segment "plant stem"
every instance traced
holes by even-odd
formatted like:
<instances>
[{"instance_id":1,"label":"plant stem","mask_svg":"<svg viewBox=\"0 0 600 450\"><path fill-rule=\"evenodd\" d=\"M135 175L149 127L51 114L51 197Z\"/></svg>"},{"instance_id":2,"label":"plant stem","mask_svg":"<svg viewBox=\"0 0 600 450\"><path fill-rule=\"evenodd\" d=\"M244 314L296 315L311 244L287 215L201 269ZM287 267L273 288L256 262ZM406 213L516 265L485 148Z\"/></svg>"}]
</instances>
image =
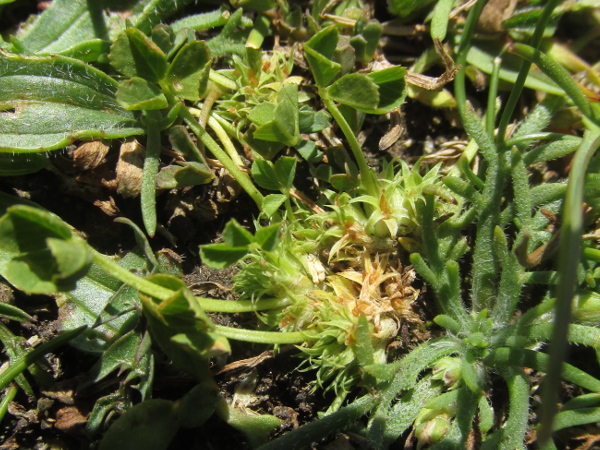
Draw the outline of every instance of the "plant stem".
<instances>
[{"instance_id":1,"label":"plant stem","mask_svg":"<svg viewBox=\"0 0 600 450\"><path fill-rule=\"evenodd\" d=\"M223 165L240 185L256 203L259 208L261 208L264 200L263 196L254 185L249 176L240 169L231 159L227 154L198 123L187 108L183 108L180 114L189 127L212 153Z\"/></svg>"},{"instance_id":2,"label":"plant stem","mask_svg":"<svg viewBox=\"0 0 600 450\"><path fill-rule=\"evenodd\" d=\"M585 95L571 77L567 70L547 56L535 48L522 44L514 44L510 51L516 54L527 60L530 64L534 63L557 84L561 87L577 107L588 119L597 124L597 120L589 103Z\"/></svg>"},{"instance_id":3,"label":"plant stem","mask_svg":"<svg viewBox=\"0 0 600 450\"><path fill-rule=\"evenodd\" d=\"M508 387L509 397L509 415L504 426L495 432L487 439L481 450L491 450L499 448L519 448L524 441L525 435L528 430L529 404L529 396L530 388L528 379L523 372L523 369L505 369L500 372Z\"/></svg>"},{"instance_id":4,"label":"plant stem","mask_svg":"<svg viewBox=\"0 0 600 450\"><path fill-rule=\"evenodd\" d=\"M208 125L214 132L222 143L227 153L231 158L234 163L239 166L243 166L243 162L240 157L228 134L216 119L209 115L208 121Z\"/></svg>"},{"instance_id":5,"label":"plant stem","mask_svg":"<svg viewBox=\"0 0 600 450\"><path fill-rule=\"evenodd\" d=\"M210 70L209 75L209 80L217 84L230 90L236 90L237 88L236 82L214 70Z\"/></svg>"},{"instance_id":6,"label":"plant stem","mask_svg":"<svg viewBox=\"0 0 600 450\"><path fill-rule=\"evenodd\" d=\"M480 0L474 5L470 11L465 24L457 53L456 65L461 67L455 77L454 84L455 96L459 113L462 119L464 116L464 108L466 104L465 71L467 57L473 33L479 17L487 1L488 0Z\"/></svg>"},{"instance_id":7,"label":"plant stem","mask_svg":"<svg viewBox=\"0 0 600 450\"><path fill-rule=\"evenodd\" d=\"M8 409L9 404L15 397L18 391L17 385L13 385L8 388L0 404L0 422L2 421Z\"/></svg>"},{"instance_id":8,"label":"plant stem","mask_svg":"<svg viewBox=\"0 0 600 450\"><path fill-rule=\"evenodd\" d=\"M355 159L356 159L361 175L361 180L363 185L366 189L368 194L376 198L380 198L380 190L378 186L375 172L369 167L361 147L354 133L335 103L331 99L326 89L319 87L319 94L324 104L329 111L347 139Z\"/></svg>"},{"instance_id":9,"label":"plant stem","mask_svg":"<svg viewBox=\"0 0 600 450\"><path fill-rule=\"evenodd\" d=\"M95 263L106 272L126 284L143 293L163 301L170 299L176 293L171 290L138 276L117 264L109 258L92 249ZM214 312L232 313L253 312L280 308L286 306L289 302L279 299L264 299L257 302L240 300L230 301L196 297L200 305L204 310Z\"/></svg>"},{"instance_id":10,"label":"plant stem","mask_svg":"<svg viewBox=\"0 0 600 450\"><path fill-rule=\"evenodd\" d=\"M493 139L494 135L496 115L496 99L498 88L500 70L502 61L500 57L495 57L493 63L493 68L490 81L486 114L486 130L489 136Z\"/></svg>"},{"instance_id":11,"label":"plant stem","mask_svg":"<svg viewBox=\"0 0 600 450\"><path fill-rule=\"evenodd\" d=\"M270 18L264 14L260 14L256 20L253 28L250 33L246 42L246 46L255 49L260 49L266 36L268 35L269 29L271 22Z\"/></svg>"},{"instance_id":12,"label":"plant stem","mask_svg":"<svg viewBox=\"0 0 600 450\"><path fill-rule=\"evenodd\" d=\"M563 223L561 229L559 255L558 259L560 279L556 294L555 318L551 341L550 356L545 382L542 393L542 401L544 405L540 415L540 421L541 425L539 437L542 444L549 440L552 430L552 422L557 411L557 395L560 383L562 366L567 350L567 335L572 313L572 301L577 283L577 270L581 257L581 237L583 230L583 217L582 208L585 174L589 161L600 144L600 135L596 132L586 131L581 146L576 153L572 164L564 206Z\"/></svg>"},{"instance_id":13,"label":"plant stem","mask_svg":"<svg viewBox=\"0 0 600 450\"><path fill-rule=\"evenodd\" d=\"M216 332L219 334L231 339L248 342L277 345L298 344L313 340L318 340L317 336L302 332L259 331L228 327L229 326L216 325Z\"/></svg>"}]
</instances>

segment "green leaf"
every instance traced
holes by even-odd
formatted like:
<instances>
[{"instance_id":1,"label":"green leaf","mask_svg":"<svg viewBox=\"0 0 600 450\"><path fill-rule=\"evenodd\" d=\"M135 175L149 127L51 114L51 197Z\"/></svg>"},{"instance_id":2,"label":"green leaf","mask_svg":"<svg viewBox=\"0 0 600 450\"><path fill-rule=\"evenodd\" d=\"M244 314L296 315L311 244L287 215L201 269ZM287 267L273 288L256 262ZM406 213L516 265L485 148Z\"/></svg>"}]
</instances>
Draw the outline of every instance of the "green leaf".
<instances>
[{"instance_id":1,"label":"green leaf","mask_svg":"<svg viewBox=\"0 0 600 450\"><path fill-rule=\"evenodd\" d=\"M289 83L282 86L278 93L277 100L278 104L275 110L275 122L279 131L283 134L285 139L280 141L285 144L291 146L295 145L299 140L299 129L298 98L298 86L294 84Z\"/></svg>"},{"instance_id":2,"label":"green leaf","mask_svg":"<svg viewBox=\"0 0 600 450\"><path fill-rule=\"evenodd\" d=\"M169 26L163 24L159 24L152 29L150 36L152 41L160 48L162 52L168 55L174 44L175 40L175 33L173 29Z\"/></svg>"},{"instance_id":3,"label":"green leaf","mask_svg":"<svg viewBox=\"0 0 600 450\"><path fill-rule=\"evenodd\" d=\"M108 52L111 40L129 24L147 33L162 20L192 0L182 0L175 2L168 0L137 0L131 9L132 14L125 19L121 11L127 6L116 0L98 0L91 2L84 0L55 0L48 9L22 28L17 35L18 45L13 45L12 51L16 53L25 50L39 55L46 54L58 54L75 57L88 61L95 61L100 56Z\"/></svg>"},{"instance_id":4,"label":"green leaf","mask_svg":"<svg viewBox=\"0 0 600 450\"><path fill-rule=\"evenodd\" d=\"M175 94L181 98L192 101L197 101L204 95L207 85L210 68L212 62L209 49L204 41L193 41L185 45L180 49L167 69L166 78L171 84Z\"/></svg>"},{"instance_id":5,"label":"green leaf","mask_svg":"<svg viewBox=\"0 0 600 450\"><path fill-rule=\"evenodd\" d=\"M83 352L102 354L100 362L112 344L135 327L139 320L139 298L136 289L130 287L93 264L86 275L79 280L74 290L56 295L60 310L59 329L66 330L83 325L94 326L73 341L72 345ZM141 274L146 274L150 268L149 262L143 255L140 244L134 250L127 253L116 263L124 269ZM146 383L151 374L144 372L141 361L136 369L142 379L140 383Z\"/></svg>"},{"instance_id":6,"label":"green leaf","mask_svg":"<svg viewBox=\"0 0 600 450\"><path fill-rule=\"evenodd\" d=\"M0 176L13 176L30 174L37 172L45 167L48 160L47 156L43 154L19 154L1 153L0 151Z\"/></svg>"},{"instance_id":7,"label":"green leaf","mask_svg":"<svg viewBox=\"0 0 600 450\"><path fill-rule=\"evenodd\" d=\"M258 229L255 234L255 240L258 245L265 251L274 251L279 243L280 239L280 227L278 223L263 227Z\"/></svg>"},{"instance_id":8,"label":"green leaf","mask_svg":"<svg viewBox=\"0 0 600 450\"><path fill-rule=\"evenodd\" d=\"M158 82L164 78L167 68L167 61L166 56L159 47L139 30L135 28L128 28L119 35L111 47L109 58L112 66L118 71L124 75L130 77L140 77L152 82Z\"/></svg>"},{"instance_id":9,"label":"green leaf","mask_svg":"<svg viewBox=\"0 0 600 450\"><path fill-rule=\"evenodd\" d=\"M222 26L226 23L230 13L223 5L219 9L209 12L187 16L172 23L170 25L176 33L185 28L190 28L197 31L200 30L207 30Z\"/></svg>"},{"instance_id":10,"label":"green leaf","mask_svg":"<svg viewBox=\"0 0 600 450\"><path fill-rule=\"evenodd\" d=\"M254 242L254 239L251 233L244 228L234 219L231 219L226 225L223 232L223 239L226 244L233 247L247 246Z\"/></svg>"},{"instance_id":11,"label":"green leaf","mask_svg":"<svg viewBox=\"0 0 600 450\"><path fill-rule=\"evenodd\" d=\"M193 388L177 402L177 411L178 421L180 426L186 428L194 428L203 425L213 414L217 405L222 399L219 394L217 387L214 382L211 380L202 382Z\"/></svg>"},{"instance_id":12,"label":"green leaf","mask_svg":"<svg viewBox=\"0 0 600 450\"><path fill-rule=\"evenodd\" d=\"M165 19L184 8L188 4L193 0L137 0L136 4L132 9L133 15L128 18L132 25L144 33L149 34L154 26L158 25ZM118 5L120 0L114 0Z\"/></svg>"},{"instance_id":13,"label":"green leaf","mask_svg":"<svg viewBox=\"0 0 600 450\"><path fill-rule=\"evenodd\" d=\"M292 84L284 84L278 93L277 104L274 109L267 104L259 105L252 110L249 118L259 124L253 134L254 138L274 142L282 143L289 146L295 146L300 140L299 132L298 89L296 85Z\"/></svg>"},{"instance_id":14,"label":"green leaf","mask_svg":"<svg viewBox=\"0 0 600 450\"><path fill-rule=\"evenodd\" d=\"M185 187L206 184L212 181L215 177L213 173L203 164L195 162L187 162L176 165L170 165L161 169L156 178L157 189L180 189Z\"/></svg>"},{"instance_id":15,"label":"green leaf","mask_svg":"<svg viewBox=\"0 0 600 450\"><path fill-rule=\"evenodd\" d=\"M373 358L374 350L371 338L371 331L366 316L362 313L358 319L356 329L353 335L354 339L354 345L356 357L361 367L368 366L374 364L374 356Z\"/></svg>"},{"instance_id":16,"label":"green leaf","mask_svg":"<svg viewBox=\"0 0 600 450\"><path fill-rule=\"evenodd\" d=\"M429 4L434 2L436 0L388 0L387 2L389 11L393 14L395 14L401 17L405 17L416 11L425 7Z\"/></svg>"},{"instance_id":17,"label":"green leaf","mask_svg":"<svg viewBox=\"0 0 600 450\"><path fill-rule=\"evenodd\" d=\"M87 376L90 377L90 382L96 382L100 381L113 372L118 369L120 373L130 370L139 370L140 360L143 354L149 353L149 339L144 339L140 332L132 330L117 339L103 352L98 360L90 370Z\"/></svg>"},{"instance_id":18,"label":"green leaf","mask_svg":"<svg viewBox=\"0 0 600 450\"><path fill-rule=\"evenodd\" d=\"M91 264L91 256L85 243L72 234L68 226L58 218L50 213L31 206L17 205L8 208L6 214L0 218L0 274L17 288L29 293L51 293L73 289L77 281L87 270Z\"/></svg>"},{"instance_id":19,"label":"green leaf","mask_svg":"<svg viewBox=\"0 0 600 450\"><path fill-rule=\"evenodd\" d=\"M266 102L260 104L256 106L250 111L248 115L248 119L257 125L264 125L274 120L276 106L272 103Z\"/></svg>"},{"instance_id":20,"label":"green leaf","mask_svg":"<svg viewBox=\"0 0 600 450\"><path fill-rule=\"evenodd\" d=\"M275 213L285 201L287 197L282 194L271 194L264 197L264 199L261 210L268 218L272 217Z\"/></svg>"},{"instance_id":21,"label":"green leaf","mask_svg":"<svg viewBox=\"0 0 600 450\"><path fill-rule=\"evenodd\" d=\"M327 90L328 93L332 100L362 111L367 110L372 110L376 108L379 102L379 94L377 86L371 78L364 74L358 73L350 73L335 81Z\"/></svg>"},{"instance_id":22,"label":"green leaf","mask_svg":"<svg viewBox=\"0 0 600 450\"><path fill-rule=\"evenodd\" d=\"M214 356L222 356L231 352L227 339L211 332L216 327L203 311L198 301L189 290L181 279L173 276L160 274L151 276L147 280L165 288L174 291L173 295L165 300L159 300L145 294L139 294L144 308L144 314L148 322L153 339L161 348L176 367L192 374L198 380L205 380L210 377L209 366L209 359Z\"/></svg>"},{"instance_id":23,"label":"green leaf","mask_svg":"<svg viewBox=\"0 0 600 450\"><path fill-rule=\"evenodd\" d=\"M309 64L317 85L321 87L329 85L341 70L341 65L331 60L336 48L339 37L339 32L335 26L331 26L323 29L304 44L305 57Z\"/></svg>"},{"instance_id":24,"label":"green leaf","mask_svg":"<svg viewBox=\"0 0 600 450\"><path fill-rule=\"evenodd\" d=\"M102 72L76 60L59 56L51 57L0 56L0 82L3 88L0 92L0 151L25 152L39 152L61 148L77 139L120 138L145 133L132 113L124 110L116 100L117 83Z\"/></svg>"},{"instance_id":25,"label":"green leaf","mask_svg":"<svg viewBox=\"0 0 600 450\"><path fill-rule=\"evenodd\" d=\"M441 42L445 39L447 31L449 18L450 13L455 2L454 0L439 0L433 10L433 16L431 22L431 27L430 34L433 39L439 39Z\"/></svg>"},{"instance_id":26,"label":"green leaf","mask_svg":"<svg viewBox=\"0 0 600 450\"><path fill-rule=\"evenodd\" d=\"M133 77L121 83L116 94L117 101L127 110L150 110L163 109L168 107L168 101L157 85L139 77Z\"/></svg>"},{"instance_id":27,"label":"green leaf","mask_svg":"<svg viewBox=\"0 0 600 450\"><path fill-rule=\"evenodd\" d=\"M502 61L502 65L500 69L500 79L507 81L512 85L516 81L520 67L521 61L509 53L504 52L504 47L499 43L482 42L476 41L469 48L467 56L467 62L473 65L485 73L490 74L494 71L494 62L495 58L500 57ZM564 91L559 87L549 78L542 73L539 69L532 67L525 81L525 86L531 89L538 90L552 94L559 95L564 95Z\"/></svg>"},{"instance_id":28,"label":"green leaf","mask_svg":"<svg viewBox=\"0 0 600 450\"><path fill-rule=\"evenodd\" d=\"M137 447L152 450L162 450L166 449L178 430L176 410L173 402L161 399L151 399L138 404L125 412L106 432L99 446L100 450L127 450Z\"/></svg>"},{"instance_id":29,"label":"green leaf","mask_svg":"<svg viewBox=\"0 0 600 450\"><path fill-rule=\"evenodd\" d=\"M296 158L292 157L281 157L276 160L274 167L277 179L281 185L289 189L292 187L296 171L296 166L297 162Z\"/></svg>"},{"instance_id":30,"label":"green leaf","mask_svg":"<svg viewBox=\"0 0 600 450\"><path fill-rule=\"evenodd\" d=\"M280 190L280 185L277 179L277 175L273 163L265 160L258 159L254 161L251 169L252 177L257 184L261 187L265 189L274 190Z\"/></svg>"},{"instance_id":31,"label":"green leaf","mask_svg":"<svg viewBox=\"0 0 600 450\"><path fill-rule=\"evenodd\" d=\"M92 2L85 0L54 0L50 6L34 20L32 24L24 27L18 32L17 37L19 43L28 53L45 54L60 54L73 57L87 61L94 61L101 55L108 52L111 31L115 30L119 31L125 28L125 21L119 18L116 13L106 13L107 9L115 5L115 0L96 0Z\"/></svg>"},{"instance_id":32,"label":"green leaf","mask_svg":"<svg viewBox=\"0 0 600 450\"><path fill-rule=\"evenodd\" d=\"M177 125L170 128L168 132L169 136L169 141L175 150L183 154L186 160L196 160L203 164L207 168L207 163L203 155L191 138L186 128L181 125Z\"/></svg>"},{"instance_id":33,"label":"green leaf","mask_svg":"<svg viewBox=\"0 0 600 450\"><path fill-rule=\"evenodd\" d=\"M299 113L299 127L300 133L306 134L319 132L327 128L330 123L330 116L326 111L320 110L322 111L315 112L309 107L305 105L300 108Z\"/></svg>"},{"instance_id":34,"label":"green leaf","mask_svg":"<svg viewBox=\"0 0 600 450\"><path fill-rule=\"evenodd\" d=\"M283 143L279 142L271 142L259 139L254 138L251 134L246 135L246 140L247 144L263 158L269 160L273 158L285 147Z\"/></svg>"},{"instance_id":35,"label":"green leaf","mask_svg":"<svg viewBox=\"0 0 600 450\"><path fill-rule=\"evenodd\" d=\"M347 192L354 189L359 186L360 182L359 178L353 176L349 174L334 174L328 180L331 185L337 190L341 192Z\"/></svg>"},{"instance_id":36,"label":"green leaf","mask_svg":"<svg viewBox=\"0 0 600 450\"><path fill-rule=\"evenodd\" d=\"M362 27L359 34L354 36L350 39L350 43L354 50L356 60L364 64L366 64L373 60L374 55L380 40L382 33L382 27L380 23L375 20L371 20Z\"/></svg>"},{"instance_id":37,"label":"green leaf","mask_svg":"<svg viewBox=\"0 0 600 450\"><path fill-rule=\"evenodd\" d=\"M228 267L236 263L248 254L248 247L232 247L223 243L217 243L215 244L209 244L200 247L200 255L203 263L212 268L220 269Z\"/></svg>"},{"instance_id":38,"label":"green leaf","mask_svg":"<svg viewBox=\"0 0 600 450\"><path fill-rule=\"evenodd\" d=\"M240 7L246 10L257 11L266 11L275 8L277 4L276 0L231 0L232 6L237 8Z\"/></svg>"},{"instance_id":39,"label":"green leaf","mask_svg":"<svg viewBox=\"0 0 600 450\"><path fill-rule=\"evenodd\" d=\"M277 417L266 414L257 415L248 413L237 409L229 405L225 414L225 416L228 424L244 433L249 443L251 448L256 448L266 443L270 434L277 428L281 426L281 421ZM301 448L299 445L297 448Z\"/></svg>"},{"instance_id":40,"label":"green leaf","mask_svg":"<svg viewBox=\"0 0 600 450\"><path fill-rule=\"evenodd\" d=\"M58 273L55 277L58 279L67 279L73 277L79 278L85 274L91 265L92 260L92 256L87 247L86 243L82 241L65 241L60 239L48 238L46 242L56 262Z\"/></svg>"},{"instance_id":41,"label":"green leaf","mask_svg":"<svg viewBox=\"0 0 600 450\"><path fill-rule=\"evenodd\" d=\"M243 8L238 8L230 15L220 34L209 40L207 43L213 57L223 56L229 54L236 54L242 57L246 54L245 37L248 33L240 32L240 28L250 27L254 24L242 14L244 13Z\"/></svg>"},{"instance_id":42,"label":"green leaf","mask_svg":"<svg viewBox=\"0 0 600 450\"><path fill-rule=\"evenodd\" d=\"M384 114L397 108L404 102L406 95L406 84L404 80L406 73L406 69L399 66L394 66L385 69L367 74L367 76L373 80L378 87L379 97L379 101L377 107L371 110L364 110L364 112L372 114Z\"/></svg>"},{"instance_id":43,"label":"green leaf","mask_svg":"<svg viewBox=\"0 0 600 450\"><path fill-rule=\"evenodd\" d=\"M307 161L311 163L317 163L323 160L324 153L320 150L319 150L314 142L309 140L301 140L295 147L299 154Z\"/></svg>"},{"instance_id":44,"label":"green leaf","mask_svg":"<svg viewBox=\"0 0 600 450\"><path fill-rule=\"evenodd\" d=\"M34 320L31 316L19 308L14 306L7 303L0 302L0 317L6 318L10 320L20 321L21 322L26 322Z\"/></svg>"}]
</instances>

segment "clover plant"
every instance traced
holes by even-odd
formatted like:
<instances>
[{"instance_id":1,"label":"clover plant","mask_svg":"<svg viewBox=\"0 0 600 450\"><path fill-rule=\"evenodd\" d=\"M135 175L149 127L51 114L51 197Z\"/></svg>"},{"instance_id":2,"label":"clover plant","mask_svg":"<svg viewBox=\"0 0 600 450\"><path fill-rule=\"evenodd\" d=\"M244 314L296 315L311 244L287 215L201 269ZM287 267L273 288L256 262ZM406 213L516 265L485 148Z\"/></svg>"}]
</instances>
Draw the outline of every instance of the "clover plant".
<instances>
[{"instance_id":1,"label":"clover plant","mask_svg":"<svg viewBox=\"0 0 600 450\"><path fill-rule=\"evenodd\" d=\"M600 379L565 361L567 343L598 348L600 254L596 226L599 215L600 124L597 108L563 66L545 53L559 17L570 8L555 0L540 2L500 23L516 42L502 49L477 37L475 31L486 2L388 0L388 7L399 23L417 17L429 22L433 45L409 69L386 62L378 47L385 28L369 15L369 2L314 0L306 11L293 1L239 0L165 24L190 1L137 0L125 21L111 2L57 1L3 45L0 57L0 176L33 174L49 164L46 153L82 140L140 138L145 144L140 200L144 229L121 217L136 236L137 247L119 260L102 255L61 218L28 201L0 194L0 275L15 287L29 294L51 294L68 309L61 322L62 335L28 353L6 326L0 326L0 337L12 362L0 378L2 388L13 380L28 394L34 391L22 372L40 356L68 340L79 349L99 356L88 375L88 384L104 380L118 370L122 380L117 392L97 400L85 430L95 437L123 404L125 410L102 437L100 448L129 448L142 435L146 448L167 448L179 429L200 427L214 414L244 433L250 445L264 449L305 448L335 431L352 430L366 439L372 448L388 448L404 435L417 440L417 448L524 448L526 437L536 431L540 448L556 448L552 432L600 421ZM234 301L197 297L183 281L177 264L154 254L148 241L157 231L157 195L164 189L181 189L217 181L225 171L255 204L252 230L233 219L224 226L220 241L200 246L202 263L217 269L238 265L232 283ZM230 340L297 347L298 368L313 375L312 391L334 394L319 418L269 442L269 436L281 423L275 416L241 411L221 395L210 366L231 354ZM427 166L426 158L382 160L379 169L370 167L360 135L372 117L398 114L408 95L430 104L453 106L470 142L455 163ZM179 369L189 373L197 385L177 400L151 398L156 351L160 351ZM489 74L489 93L483 116L466 97L466 79L478 69ZM574 154L567 179L538 183L530 176L537 166ZM511 125L524 86L545 91L545 98ZM256 325L238 328L213 323L210 313L253 313ZM549 131L557 114L574 109L582 125L572 134ZM587 392L559 404L557 394L561 378ZM404 326L419 337L412 347L391 353ZM540 405L532 401L531 369L544 374ZM16 307L2 306L0 314L11 320L32 319ZM445 64L445 73L437 79L420 74L435 61ZM505 105L497 102L501 81L514 83ZM273 32L291 45L264 50ZM494 389L504 383L508 392L507 403L498 402ZM0 405L0 416L17 392L13 385ZM426 299L434 311L429 318L417 305ZM299 188L308 173L312 184L309 194ZM134 405L132 389L140 392L142 401ZM455 77L453 94L442 88ZM164 152L167 136L173 151ZM540 421L530 420L534 407Z\"/></svg>"}]
</instances>

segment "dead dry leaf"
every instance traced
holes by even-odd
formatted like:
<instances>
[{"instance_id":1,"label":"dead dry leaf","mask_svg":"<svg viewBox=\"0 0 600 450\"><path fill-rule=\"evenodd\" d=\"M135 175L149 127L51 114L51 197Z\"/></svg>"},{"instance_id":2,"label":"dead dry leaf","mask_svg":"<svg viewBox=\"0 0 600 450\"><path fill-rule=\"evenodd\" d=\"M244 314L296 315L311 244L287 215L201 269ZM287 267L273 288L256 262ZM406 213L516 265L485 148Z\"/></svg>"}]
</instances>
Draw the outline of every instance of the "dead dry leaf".
<instances>
[{"instance_id":1,"label":"dead dry leaf","mask_svg":"<svg viewBox=\"0 0 600 450\"><path fill-rule=\"evenodd\" d=\"M104 162L104 160L110 148L109 146L100 141L95 141L91 142L87 142L81 145L72 153L73 163L74 167L82 171L92 169L94 169Z\"/></svg>"},{"instance_id":2,"label":"dead dry leaf","mask_svg":"<svg viewBox=\"0 0 600 450\"><path fill-rule=\"evenodd\" d=\"M70 431L77 427L82 425L87 422L87 416L80 411L76 406L68 406L62 408L57 411L56 418L56 422L54 423L54 427L59 430L64 431Z\"/></svg>"},{"instance_id":3,"label":"dead dry leaf","mask_svg":"<svg viewBox=\"0 0 600 450\"><path fill-rule=\"evenodd\" d=\"M505 31L502 22L511 16L514 11L517 4L517 0L490 0L483 9L477 25L478 30L488 33L500 33Z\"/></svg>"},{"instance_id":4,"label":"dead dry leaf","mask_svg":"<svg viewBox=\"0 0 600 450\"><path fill-rule=\"evenodd\" d=\"M132 140L121 145L119 159L116 169L117 193L121 195L125 198L137 197L140 193L141 189L145 149L137 140Z\"/></svg>"}]
</instances>

